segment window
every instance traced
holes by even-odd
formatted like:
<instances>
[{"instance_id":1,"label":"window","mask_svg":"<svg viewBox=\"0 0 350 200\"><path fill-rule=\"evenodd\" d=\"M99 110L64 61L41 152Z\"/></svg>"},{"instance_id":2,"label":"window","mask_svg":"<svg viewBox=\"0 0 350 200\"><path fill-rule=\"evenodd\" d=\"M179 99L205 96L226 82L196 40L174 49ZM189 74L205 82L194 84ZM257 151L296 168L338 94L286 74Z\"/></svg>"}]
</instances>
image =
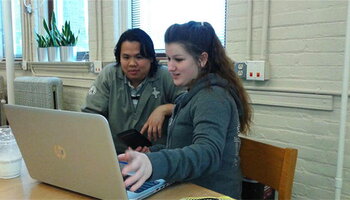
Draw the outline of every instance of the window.
<instances>
[{"instance_id":1,"label":"window","mask_svg":"<svg viewBox=\"0 0 350 200\"><path fill-rule=\"evenodd\" d=\"M185 23L189 21L207 21L213 26L217 34L223 45L225 45L225 34L226 12L226 0L175 0L132 0L131 7L131 12L132 28L140 28L147 32L151 37L154 43L157 52L163 52L164 48L164 33L169 26L175 23Z\"/></svg>"},{"instance_id":2,"label":"window","mask_svg":"<svg viewBox=\"0 0 350 200\"><path fill-rule=\"evenodd\" d=\"M21 24L20 1L16 0L11 0L12 22L13 41L14 57L17 58L21 58L22 56L22 35ZM2 1L0 1L0 58L4 58L5 56L5 41L4 34L3 13Z\"/></svg>"},{"instance_id":3,"label":"window","mask_svg":"<svg viewBox=\"0 0 350 200\"><path fill-rule=\"evenodd\" d=\"M54 0L54 10L56 14L57 22L57 26L60 31L66 20L70 22L71 27L74 34L78 34L78 42L76 47L77 53L77 60L88 60L88 53L89 49L88 36L88 0Z\"/></svg>"}]
</instances>

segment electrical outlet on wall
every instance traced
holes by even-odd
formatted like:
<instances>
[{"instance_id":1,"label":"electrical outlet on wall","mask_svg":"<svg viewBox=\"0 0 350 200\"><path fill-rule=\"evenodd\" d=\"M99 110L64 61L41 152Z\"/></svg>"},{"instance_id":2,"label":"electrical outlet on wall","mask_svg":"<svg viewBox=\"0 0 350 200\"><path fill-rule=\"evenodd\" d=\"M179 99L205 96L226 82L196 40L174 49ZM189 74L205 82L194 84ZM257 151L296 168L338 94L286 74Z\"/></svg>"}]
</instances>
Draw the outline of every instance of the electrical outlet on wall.
<instances>
[{"instance_id":1,"label":"electrical outlet on wall","mask_svg":"<svg viewBox=\"0 0 350 200\"><path fill-rule=\"evenodd\" d=\"M22 61L22 70L28 70L28 65L27 61Z\"/></svg>"},{"instance_id":2,"label":"electrical outlet on wall","mask_svg":"<svg viewBox=\"0 0 350 200\"><path fill-rule=\"evenodd\" d=\"M268 80L268 73L266 63L265 61L246 61L247 66L246 79L247 80L263 81Z\"/></svg>"},{"instance_id":3,"label":"electrical outlet on wall","mask_svg":"<svg viewBox=\"0 0 350 200\"><path fill-rule=\"evenodd\" d=\"M234 66L234 70L237 75L242 79L246 79L247 68L247 64L244 62L236 62Z\"/></svg>"},{"instance_id":4,"label":"electrical outlet on wall","mask_svg":"<svg viewBox=\"0 0 350 200\"><path fill-rule=\"evenodd\" d=\"M94 61L93 72L96 73L100 73L102 70L102 61Z\"/></svg>"}]
</instances>

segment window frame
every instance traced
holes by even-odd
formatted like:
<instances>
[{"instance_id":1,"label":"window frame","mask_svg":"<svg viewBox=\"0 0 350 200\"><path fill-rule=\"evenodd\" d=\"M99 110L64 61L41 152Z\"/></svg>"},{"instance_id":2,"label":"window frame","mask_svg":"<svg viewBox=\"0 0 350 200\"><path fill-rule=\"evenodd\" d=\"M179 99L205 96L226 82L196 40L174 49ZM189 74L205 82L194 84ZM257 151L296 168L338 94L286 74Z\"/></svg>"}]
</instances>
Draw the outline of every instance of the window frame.
<instances>
[{"instance_id":1,"label":"window frame","mask_svg":"<svg viewBox=\"0 0 350 200\"><path fill-rule=\"evenodd\" d=\"M9 0L11 3L11 12L12 16L11 17L12 21L12 25L13 45L13 57L15 61L22 61L23 59L23 28L22 23L23 23L21 14L22 10L22 9L20 6L18 7L14 5L16 1L17 0ZM20 51L21 50L19 54L16 54L16 49L17 43L14 41L17 41L15 36L16 34L14 30L16 29L16 25L13 23L15 22L13 18L14 14L13 10L16 8L21 9L19 10L20 16L18 20L20 21L21 37L21 41L20 45L21 47ZM6 61L5 39L4 29L3 16L3 5L1 0L0 4L1 8L0 11L1 18L0 25L2 30L0 33L0 42L1 40L0 46L1 44L0 51L0 61Z\"/></svg>"}]
</instances>

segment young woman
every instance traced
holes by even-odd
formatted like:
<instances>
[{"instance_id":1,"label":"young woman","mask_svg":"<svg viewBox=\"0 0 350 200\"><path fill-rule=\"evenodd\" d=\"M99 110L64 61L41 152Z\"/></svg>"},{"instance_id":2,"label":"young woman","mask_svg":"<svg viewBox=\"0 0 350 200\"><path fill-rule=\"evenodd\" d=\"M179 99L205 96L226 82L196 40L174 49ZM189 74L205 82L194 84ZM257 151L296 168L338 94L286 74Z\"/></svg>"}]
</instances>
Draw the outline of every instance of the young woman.
<instances>
[{"instance_id":1,"label":"young woman","mask_svg":"<svg viewBox=\"0 0 350 200\"><path fill-rule=\"evenodd\" d=\"M176 105L169 123L166 149L145 154L134 151L129 151L119 156L120 160L130 162L122 171L123 175L135 170L135 175L125 180L126 186L133 185L130 189L135 190L146 180L162 178L171 181L189 181L223 194L239 199L241 192L241 183L242 179L239 155L240 144L239 133L245 134L249 130L251 119L251 110L248 96L239 79L233 71L233 63L228 57L212 26L208 22L201 23L192 21L181 25L175 24L169 27L165 34L166 52L168 59L168 69L176 86L187 86L188 92L178 97L175 101Z\"/></svg>"}]
</instances>

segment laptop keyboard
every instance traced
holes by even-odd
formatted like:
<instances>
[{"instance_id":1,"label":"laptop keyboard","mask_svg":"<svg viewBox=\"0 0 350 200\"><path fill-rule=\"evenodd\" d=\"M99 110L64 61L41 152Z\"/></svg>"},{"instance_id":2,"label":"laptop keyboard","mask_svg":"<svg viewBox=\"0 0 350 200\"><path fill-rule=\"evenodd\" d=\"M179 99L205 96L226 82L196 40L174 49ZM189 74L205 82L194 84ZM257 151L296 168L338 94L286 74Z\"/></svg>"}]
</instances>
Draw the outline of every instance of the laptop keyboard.
<instances>
[{"instance_id":1,"label":"laptop keyboard","mask_svg":"<svg viewBox=\"0 0 350 200\"><path fill-rule=\"evenodd\" d=\"M149 188L158 184L159 184L159 181L146 181L140 188L133 192L138 193L140 193ZM128 174L127 176L123 177L124 180L128 177L130 176ZM131 185L126 188L128 190L133 186Z\"/></svg>"}]
</instances>

